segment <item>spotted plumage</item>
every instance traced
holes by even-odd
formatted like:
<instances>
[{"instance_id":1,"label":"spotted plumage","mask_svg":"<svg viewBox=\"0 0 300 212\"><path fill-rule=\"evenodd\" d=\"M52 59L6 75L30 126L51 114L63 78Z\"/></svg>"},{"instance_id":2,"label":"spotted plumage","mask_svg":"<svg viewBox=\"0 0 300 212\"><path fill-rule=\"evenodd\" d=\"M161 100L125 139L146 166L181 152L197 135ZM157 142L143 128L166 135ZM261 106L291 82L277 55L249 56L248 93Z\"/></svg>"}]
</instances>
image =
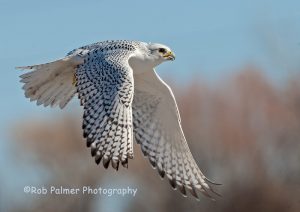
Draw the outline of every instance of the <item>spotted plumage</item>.
<instances>
[{"instance_id":1,"label":"spotted plumage","mask_svg":"<svg viewBox=\"0 0 300 212\"><path fill-rule=\"evenodd\" d=\"M133 77L132 71L128 64L128 59L137 46L134 42L129 44L124 42L113 42L95 45L84 47L80 55L85 58L83 64L79 65L75 73L77 93L84 107L83 122L83 134L87 141L87 146L91 148L91 153L95 158L96 163L100 163L101 158L106 169L110 161L113 167L117 169L120 161L123 166L128 166L128 158L133 158L133 143L132 109L131 106L134 92ZM68 55L77 54L77 51L73 51Z\"/></svg>"},{"instance_id":2,"label":"spotted plumage","mask_svg":"<svg viewBox=\"0 0 300 212\"><path fill-rule=\"evenodd\" d=\"M63 109L76 92L84 109L83 116L83 135L86 139L87 146L91 148L91 153L98 165L101 161L106 169L110 164L114 169L118 170L120 162L124 167L128 167L128 159L133 158L133 140L140 144L143 154L148 157L153 167L157 169L161 177L166 177L174 189L178 188L185 196L188 191L198 199L197 190L210 197L214 191L209 183L211 183L202 173L195 162L189 149L181 127L179 111L173 94L168 85L159 78L154 69L159 64L168 60L174 60L175 56L168 47L161 44L150 44L142 42L121 40L123 41L105 41L81 47L70 52L66 57L56 61L39 65L20 67L22 69L29 69L33 71L21 75L21 80L24 84L25 96L40 104L53 106L58 105Z\"/></svg>"}]
</instances>

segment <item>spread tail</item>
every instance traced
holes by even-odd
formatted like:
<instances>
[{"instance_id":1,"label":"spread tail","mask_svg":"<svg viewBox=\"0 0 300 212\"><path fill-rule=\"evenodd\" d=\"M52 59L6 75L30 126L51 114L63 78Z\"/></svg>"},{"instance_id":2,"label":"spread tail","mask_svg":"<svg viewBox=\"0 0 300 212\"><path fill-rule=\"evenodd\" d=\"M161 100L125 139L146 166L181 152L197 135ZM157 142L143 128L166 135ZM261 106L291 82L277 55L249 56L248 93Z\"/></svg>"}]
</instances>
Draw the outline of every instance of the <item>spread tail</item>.
<instances>
[{"instance_id":1,"label":"spread tail","mask_svg":"<svg viewBox=\"0 0 300 212\"><path fill-rule=\"evenodd\" d=\"M72 98L76 92L76 88L74 82L74 77L76 66L82 61L75 60L79 58L69 57L65 58L48 63L37 65L18 67L15 68L20 69L27 69L31 71L20 76L21 79L20 82L24 83L23 88L25 92L25 96L32 101L37 101L37 105L43 104L45 107L50 105L52 107L59 105L62 110Z\"/></svg>"}]
</instances>

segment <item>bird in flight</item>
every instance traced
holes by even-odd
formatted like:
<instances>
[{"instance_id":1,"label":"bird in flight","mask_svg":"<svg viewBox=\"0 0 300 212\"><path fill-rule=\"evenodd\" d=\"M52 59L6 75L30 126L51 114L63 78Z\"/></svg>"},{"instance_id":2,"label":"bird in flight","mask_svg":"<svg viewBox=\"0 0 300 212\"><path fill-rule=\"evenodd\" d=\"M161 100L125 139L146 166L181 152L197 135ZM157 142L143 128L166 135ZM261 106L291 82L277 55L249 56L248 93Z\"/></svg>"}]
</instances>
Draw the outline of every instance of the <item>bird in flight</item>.
<instances>
[{"instance_id":1,"label":"bird in flight","mask_svg":"<svg viewBox=\"0 0 300 212\"><path fill-rule=\"evenodd\" d=\"M169 47L161 44L122 40L100 42L78 48L68 53L64 58L48 63L37 65L17 67L19 69L27 69L31 71L20 76L25 92L25 96L39 105L50 106L59 106L62 110L77 92L81 104L84 108L82 129L84 138L97 164L102 160L103 165L106 169L110 164L114 169L118 170L120 164L128 168L128 159L133 159L133 140L140 144L143 154L148 157L152 166L157 169L159 174L163 179L165 175L173 188L180 190L185 197L188 191L198 199L197 190L211 198L213 193L219 195L213 189L211 184L216 184L204 176L197 165L190 151L182 129L180 117L177 105L171 89L157 74L154 68L163 62L175 60L175 55Z\"/></svg>"}]
</instances>

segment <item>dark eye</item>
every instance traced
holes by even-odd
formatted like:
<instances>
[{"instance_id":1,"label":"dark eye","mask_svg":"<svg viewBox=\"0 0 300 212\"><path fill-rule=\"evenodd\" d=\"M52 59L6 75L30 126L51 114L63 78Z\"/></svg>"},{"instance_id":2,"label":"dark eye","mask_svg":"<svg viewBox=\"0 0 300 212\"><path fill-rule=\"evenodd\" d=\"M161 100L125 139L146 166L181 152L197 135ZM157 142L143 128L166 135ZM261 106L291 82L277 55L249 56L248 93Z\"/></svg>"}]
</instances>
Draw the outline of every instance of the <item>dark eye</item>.
<instances>
[{"instance_id":1,"label":"dark eye","mask_svg":"<svg viewBox=\"0 0 300 212\"><path fill-rule=\"evenodd\" d=\"M159 52L163 54L164 54L168 51L167 50L163 48L159 48L158 51Z\"/></svg>"}]
</instances>

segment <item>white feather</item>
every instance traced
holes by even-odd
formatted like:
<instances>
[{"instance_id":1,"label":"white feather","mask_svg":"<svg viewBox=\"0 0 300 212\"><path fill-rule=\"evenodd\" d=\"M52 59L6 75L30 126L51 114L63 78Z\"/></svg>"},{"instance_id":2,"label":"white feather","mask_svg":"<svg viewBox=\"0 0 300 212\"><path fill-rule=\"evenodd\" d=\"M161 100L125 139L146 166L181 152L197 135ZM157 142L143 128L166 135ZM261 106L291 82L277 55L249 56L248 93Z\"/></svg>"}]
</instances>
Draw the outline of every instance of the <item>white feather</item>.
<instances>
[{"instance_id":1,"label":"white feather","mask_svg":"<svg viewBox=\"0 0 300 212\"><path fill-rule=\"evenodd\" d=\"M24 83L23 89L25 90L25 96L29 98L33 101L37 100L38 105L50 106L48 105L54 106L58 105L63 109L77 91L73 83L73 79L75 71L77 65L83 63L83 58L76 56L70 56L48 63L29 66L17 67L17 69L29 69L33 71L24 74L20 76L21 80L20 81Z\"/></svg>"}]
</instances>

